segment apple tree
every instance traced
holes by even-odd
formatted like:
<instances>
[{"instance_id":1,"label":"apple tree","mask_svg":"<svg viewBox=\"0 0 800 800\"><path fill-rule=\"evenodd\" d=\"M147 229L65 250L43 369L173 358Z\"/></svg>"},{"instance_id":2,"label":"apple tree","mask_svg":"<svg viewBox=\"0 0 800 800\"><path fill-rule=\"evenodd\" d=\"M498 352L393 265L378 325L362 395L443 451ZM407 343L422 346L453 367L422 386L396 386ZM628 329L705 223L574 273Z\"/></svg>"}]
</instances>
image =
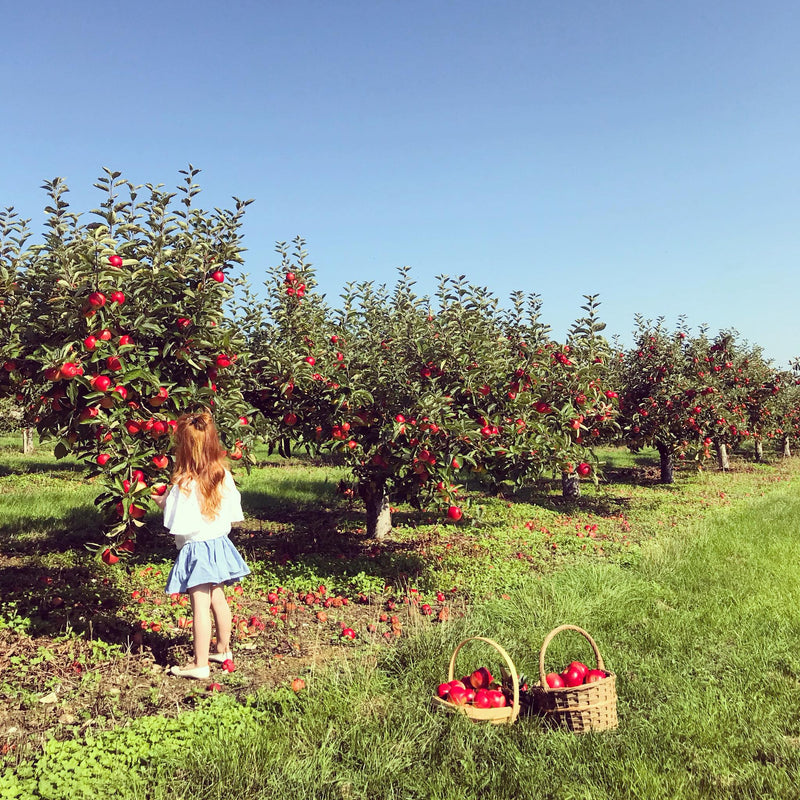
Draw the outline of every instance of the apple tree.
<instances>
[{"instance_id":1,"label":"apple tree","mask_svg":"<svg viewBox=\"0 0 800 800\"><path fill-rule=\"evenodd\" d=\"M109 544L103 557L116 559L118 548L131 549L154 486L163 486L171 471L170 438L178 414L203 407L212 410L231 459L243 458L247 448L250 412L239 387L248 359L242 335L227 320L224 310L232 295L231 269L241 262L240 224L248 201L235 200L235 209L207 212L195 206L197 170L190 166L176 192L166 192L161 185L136 186L107 169L95 185L102 193L102 203L89 214L95 220L85 225L65 200L68 188L60 177L44 184L49 196L45 235L19 279L20 311L28 320L20 335L21 370L30 377L29 413L42 436L56 439L56 456L72 453L90 465L100 478L97 504L107 517Z\"/></svg>"},{"instance_id":2,"label":"apple tree","mask_svg":"<svg viewBox=\"0 0 800 800\"><path fill-rule=\"evenodd\" d=\"M441 276L433 299L416 295L408 269L403 269L393 292L366 282L345 286L340 309L331 312L314 292L315 274L306 258L302 240L297 240L293 255L281 244L282 261L267 278L267 303L263 311L253 311L254 303L248 300L241 324L249 333L256 382L246 396L268 418L272 440L286 455L290 442L337 455L352 470L353 486L344 490L356 493L366 502L368 535L382 538L391 527L389 503L405 500L418 507L440 505L453 520L462 516L457 480L466 474L480 474L495 485L517 485L550 470L572 469L578 461L587 476L592 468L581 459L586 449L579 432L586 419L611 415L612 403L588 375L575 369L567 349L550 341L538 319L538 298L516 295L511 311L504 311L487 289L468 285L464 279Z\"/></svg>"},{"instance_id":3,"label":"apple tree","mask_svg":"<svg viewBox=\"0 0 800 800\"><path fill-rule=\"evenodd\" d=\"M621 423L626 444L634 453L646 446L654 447L659 452L661 483L674 482L674 466L676 458L682 459L703 450L703 431L697 420L699 396L709 394L705 389L699 389L698 377L688 350L688 336L681 323L676 331L670 332L666 329L663 318L652 321L637 315L633 347L625 352L622 368L622 384L620 404Z\"/></svg>"},{"instance_id":4,"label":"apple tree","mask_svg":"<svg viewBox=\"0 0 800 800\"><path fill-rule=\"evenodd\" d=\"M21 219L16 211L11 207L0 211L0 408L4 420L11 420L16 429L22 422L22 410L24 402L24 392L31 378L21 369L20 350L20 335L26 319L20 311L19 275L26 267L31 255L25 245L31 234L27 220ZM28 452L32 447L31 429L23 426L23 451Z\"/></svg>"}]
</instances>

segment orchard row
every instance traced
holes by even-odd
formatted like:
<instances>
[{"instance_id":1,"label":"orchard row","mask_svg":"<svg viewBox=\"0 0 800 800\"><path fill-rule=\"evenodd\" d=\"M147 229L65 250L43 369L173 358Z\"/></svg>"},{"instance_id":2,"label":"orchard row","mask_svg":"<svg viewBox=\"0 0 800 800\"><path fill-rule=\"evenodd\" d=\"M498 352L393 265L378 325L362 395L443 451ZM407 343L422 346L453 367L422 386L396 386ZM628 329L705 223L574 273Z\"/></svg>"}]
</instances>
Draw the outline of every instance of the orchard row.
<instances>
[{"instance_id":1,"label":"orchard row","mask_svg":"<svg viewBox=\"0 0 800 800\"><path fill-rule=\"evenodd\" d=\"M244 259L240 228L248 201L235 200L235 209L207 212L195 206L197 169L190 167L174 194L152 185L135 186L109 170L97 181L104 198L87 223L70 210L61 178L47 183L46 232L41 242L31 245L28 224L8 208L0 216L0 394L13 399L42 436L54 438L59 456L70 452L94 467L102 488L96 501L108 518L108 535L114 548L132 542L153 490L167 481L171 467L170 434L180 413L205 406L213 411L232 460L248 459L256 436L287 456L294 447L336 454L352 471L352 483L342 488L364 499L369 535L383 537L391 526L390 502L406 501L417 507L438 507L454 521L465 513L459 481L469 472L494 485L518 486L546 475L561 475L565 493L578 493L580 479L596 479L594 445L620 440L633 449L654 445L662 456L662 479L670 482L675 459L707 458L714 451L724 469L728 451L751 439L758 455L767 441L787 451L800 433L800 392L795 374L775 370L759 349L741 342L732 330L711 336L637 319L636 345L627 351L605 340L596 297L591 295L563 344L554 340L541 320L539 297L516 292L505 308L485 289L442 275L433 297L416 296L408 270L403 269L393 290L370 283L347 284L335 309L316 290L315 273L298 238L292 248L279 244L280 264L268 271L265 292L255 294L235 274Z\"/></svg>"}]
</instances>

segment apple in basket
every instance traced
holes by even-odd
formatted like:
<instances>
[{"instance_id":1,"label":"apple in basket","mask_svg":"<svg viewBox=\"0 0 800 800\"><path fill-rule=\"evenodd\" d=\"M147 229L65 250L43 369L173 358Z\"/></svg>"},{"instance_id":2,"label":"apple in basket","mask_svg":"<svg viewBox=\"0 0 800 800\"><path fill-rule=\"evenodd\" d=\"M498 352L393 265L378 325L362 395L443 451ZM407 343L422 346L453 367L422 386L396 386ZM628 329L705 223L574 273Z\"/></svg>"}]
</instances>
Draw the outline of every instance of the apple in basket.
<instances>
[{"instance_id":1,"label":"apple in basket","mask_svg":"<svg viewBox=\"0 0 800 800\"><path fill-rule=\"evenodd\" d=\"M566 687L575 687L583 684L585 676L589 669L584 663L572 661L561 674L563 680Z\"/></svg>"},{"instance_id":2,"label":"apple in basket","mask_svg":"<svg viewBox=\"0 0 800 800\"><path fill-rule=\"evenodd\" d=\"M465 705L469 702L469 697L470 693L475 694L471 691L462 686L451 686L451 688L447 698L449 702L453 703L458 706Z\"/></svg>"},{"instance_id":3,"label":"apple in basket","mask_svg":"<svg viewBox=\"0 0 800 800\"><path fill-rule=\"evenodd\" d=\"M584 683L587 684L593 683L604 679L607 677L607 673L605 671L598 669L590 669L586 674L584 679Z\"/></svg>"},{"instance_id":4,"label":"apple in basket","mask_svg":"<svg viewBox=\"0 0 800 800\"><path fill-rule=\"evenodd\" d=\"M485 688L481 688L476 691L473 702L474 708L484 709L488 709L492 707L492 692Z\"/></svg>"},{"instance_id":5,"label":"apple in basket","mask_svg":"<svg viewBox=\"0 0 800 800\"><path fill-rule=\"evenodd\" d=\"M493 680L494 679L486 667L482 667L470 674L469 679L470 684L475 690L488 689Z\"/></svg>"},{"instance_id":6,"label":"apple in basket","mask_svg":"<svg viewBox=\"0 0 800 800\"><path fill-rule=\"evenodd\" d=\"M548 686L553 689L563 688L565 685L563 677L558 673L548 673L546 676L546 682Z\"/></svg>"}]
</instances>

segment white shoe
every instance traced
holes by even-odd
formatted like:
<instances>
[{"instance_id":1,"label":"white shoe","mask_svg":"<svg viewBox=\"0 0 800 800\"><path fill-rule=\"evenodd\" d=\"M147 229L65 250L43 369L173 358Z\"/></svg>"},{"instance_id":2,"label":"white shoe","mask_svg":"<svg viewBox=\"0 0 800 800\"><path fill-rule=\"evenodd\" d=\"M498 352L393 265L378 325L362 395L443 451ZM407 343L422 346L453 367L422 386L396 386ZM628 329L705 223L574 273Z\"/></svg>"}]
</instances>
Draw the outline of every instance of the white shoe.
<instances>
[{"instance_id":1,"label":"white shoe","mask_svg":"<svg viewBox=\"0 0 800 800\"><path fill-rule=\"evenodd\" d=\"M228 650L228 651L221 653L213 653L209 654L208 661L216 663L223 663L227 660L233 660L233 656L232 651Z\"/></svg>"},{"instance_id":2,"label":"white shoe","mask_svg":"<svg viewBox=\"0 0 800 800\"><path fill-rule=\"evenodd\" d=\"M210 678L210 670L208 666L200 667L180 667L176 665L171 667L170 672L173 676L201 680Z\"/></svg>"}]
</instances>

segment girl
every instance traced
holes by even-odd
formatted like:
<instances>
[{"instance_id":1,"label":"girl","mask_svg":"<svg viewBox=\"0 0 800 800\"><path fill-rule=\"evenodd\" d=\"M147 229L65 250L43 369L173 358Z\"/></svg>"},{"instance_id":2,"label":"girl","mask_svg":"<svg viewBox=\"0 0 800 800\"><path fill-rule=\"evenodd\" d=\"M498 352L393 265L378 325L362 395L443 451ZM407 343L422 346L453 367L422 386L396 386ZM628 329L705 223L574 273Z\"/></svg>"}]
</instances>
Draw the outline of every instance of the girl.
<instances>
[{"instance_id":1,"label":"girl","mask_svg":"<svg viewBox=\"0 0 800 800\"><path fill-rule=\"evenodd\" d=\"M151 497L164 512L164 524L174 536L179 553L167 580L166 593L189 593L193 618L194 661L183 667L173 666L170 673L180 677L203 679L209 678L209 661L221 663L233 657L230 648L232 618L222 585L234 583L251 572L228 537L232 522L243 521L240 494L226 465L226 456L210 413L186 414L178 419L175 435L174 469L169 492ZM217 634L216 653L209 654L212 614Z\"/></svg>"}]
</instances>

